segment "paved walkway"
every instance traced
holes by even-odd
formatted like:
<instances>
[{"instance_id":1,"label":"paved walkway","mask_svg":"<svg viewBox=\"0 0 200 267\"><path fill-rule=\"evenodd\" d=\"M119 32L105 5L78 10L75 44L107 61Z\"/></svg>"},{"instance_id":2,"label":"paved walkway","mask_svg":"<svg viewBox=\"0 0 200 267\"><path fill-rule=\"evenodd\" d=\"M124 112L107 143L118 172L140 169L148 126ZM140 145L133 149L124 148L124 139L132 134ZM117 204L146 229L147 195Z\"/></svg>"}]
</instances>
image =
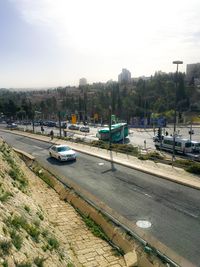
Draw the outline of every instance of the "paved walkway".
<instances>
[{"instance_id":1,"label":"paved walkway","mask_svg":"<svg viewBox=\"0 0 200 267\"><path fill-rule=\"evenodd\" d=\"M175 167L164 164L158 163L148 160L139 160L138 158L121 153L113 152L103 149L83 144L66 141L59 139L55 138L52 142L50 138L51 137L39 135L24 132L14 131L14 133L25 136L30 137L35 139L58 144L67 144L72 148L77 151L86 153L104 159L112 161L116 163L136 169L151 174L153 174L164 179L167 179L177 183L185 185L200 190L200 176L198 175L191 174L180 168Z\"/></svg>"}]
</instances>

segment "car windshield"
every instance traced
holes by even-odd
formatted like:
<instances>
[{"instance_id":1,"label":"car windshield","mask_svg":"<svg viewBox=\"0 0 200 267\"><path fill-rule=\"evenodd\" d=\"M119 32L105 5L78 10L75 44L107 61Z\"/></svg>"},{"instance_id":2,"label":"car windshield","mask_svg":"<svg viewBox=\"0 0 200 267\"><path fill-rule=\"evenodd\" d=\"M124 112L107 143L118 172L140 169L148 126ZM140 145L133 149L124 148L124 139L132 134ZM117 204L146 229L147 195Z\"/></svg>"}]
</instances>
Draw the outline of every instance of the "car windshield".
<instances>
[{"instance_id":1,"label":"car windshield","mask_svg":"<svg viewBox=\"0 0 200 267\"><path fill-rule=\"evenodd\" d=\"M58 147L57 150L58 152L62 152L72 150L70 148L66 146L61 146L63 147Z\"/></svg>"}]
</instances>

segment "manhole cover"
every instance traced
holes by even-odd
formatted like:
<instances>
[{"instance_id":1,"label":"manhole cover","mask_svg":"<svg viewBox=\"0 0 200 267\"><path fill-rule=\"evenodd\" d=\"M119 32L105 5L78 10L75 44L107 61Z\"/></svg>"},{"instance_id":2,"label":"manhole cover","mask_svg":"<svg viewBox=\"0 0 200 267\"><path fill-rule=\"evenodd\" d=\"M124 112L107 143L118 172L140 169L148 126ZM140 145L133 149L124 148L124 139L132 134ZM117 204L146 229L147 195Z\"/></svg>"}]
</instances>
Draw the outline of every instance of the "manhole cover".
<instances>
[{"instance_id":1,"label":"manhole cover","mask_svg":"<svg viewBox=\"0 0 200 267\"><path fill-rule=\"evenodd\" d=\"M99 163L97 164L101 166L104 165L104 163L100 163L102 162Z\"/></svg>"},{"instance_id":2,"label":"manhole cover","mask_svg":"<svg viewBox=\"0 0 200 267\"><path fill-rule=\"evenodd\" d=\"M137 226L141 228L150 228L151 226L151 222L150 222L146 220L138 220L136 223Z\"/></svg>"}]
</instances>

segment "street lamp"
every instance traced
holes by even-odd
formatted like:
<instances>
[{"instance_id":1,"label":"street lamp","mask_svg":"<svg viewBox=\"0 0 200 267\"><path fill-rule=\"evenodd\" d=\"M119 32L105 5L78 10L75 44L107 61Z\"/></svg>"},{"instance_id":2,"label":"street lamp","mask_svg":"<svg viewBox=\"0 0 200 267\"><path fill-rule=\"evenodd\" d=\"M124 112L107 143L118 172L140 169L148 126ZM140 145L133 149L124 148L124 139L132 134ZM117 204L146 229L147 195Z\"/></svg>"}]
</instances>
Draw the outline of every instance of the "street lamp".
<instances>
[{"instance_id":1,"label":"street lamp","mask_svg":"<svg viewBox=\"0 0 200 267\"><path fill-rule=\"evenodd\" d=\"M109 150L111 150L111 133L112 119L112 107L113 106L109 105Z\"/></svg>"},{"instance_id":2,"label":"street lamp","mask_svg":"<svg viewBox=\"0 0 200 267\"><path fill-rule=\"evenodd\" d=\"M177 60L172 62L174 63L172 64L176 64L177 68L176 69L175 87L175 93L176 93L175 97L175 101L174 116L174 124L173 139L173 149L172 162L172 164L175 157L175 142L176 126L176 115L177 117L176 113L177 99L177 93L178 77L178 68L179 64L183 64L183 61Z\"/></svg>"}]
</instances>

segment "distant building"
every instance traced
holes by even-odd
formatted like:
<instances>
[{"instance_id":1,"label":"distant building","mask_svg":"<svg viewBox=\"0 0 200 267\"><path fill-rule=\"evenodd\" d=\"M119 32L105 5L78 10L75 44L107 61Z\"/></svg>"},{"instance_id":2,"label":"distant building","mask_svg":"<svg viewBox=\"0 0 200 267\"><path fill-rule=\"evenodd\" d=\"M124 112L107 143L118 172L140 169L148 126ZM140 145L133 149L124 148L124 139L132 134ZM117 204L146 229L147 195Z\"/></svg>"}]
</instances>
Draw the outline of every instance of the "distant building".
<instances>
[{"instance_id":1,"label":"distant building","mask_svg":"<svg viewBox=\"0 0 200 267\"><path fill-rule=\"evenodd\" d=\"M187 64L186 69L186 80L187 80L189 84L198 85L199 85L200 75L200 63L196 63L192 64Z\"/></svg>"},{"instance_id":2,"label":"distant building","mask_svg":"<svg viewBox=\"0 0 200 267\"><path fill-rule=\"evenodd\" d=\"M131 81L131 72L128 70L124 68L123 67L122 71L118 76L118 82L121 83L130 83Z\"/></svg>"},{"instance_id":3,"label":"distant building","mask_svg":"<svg viewBox=\"0 0 200 267\"><path fill-rule=\"evenodd\" d=\"M86 78L81 78L79 81L79 86L82 86L87 85L87 81Z\"/></svg>"}]
</instances>

